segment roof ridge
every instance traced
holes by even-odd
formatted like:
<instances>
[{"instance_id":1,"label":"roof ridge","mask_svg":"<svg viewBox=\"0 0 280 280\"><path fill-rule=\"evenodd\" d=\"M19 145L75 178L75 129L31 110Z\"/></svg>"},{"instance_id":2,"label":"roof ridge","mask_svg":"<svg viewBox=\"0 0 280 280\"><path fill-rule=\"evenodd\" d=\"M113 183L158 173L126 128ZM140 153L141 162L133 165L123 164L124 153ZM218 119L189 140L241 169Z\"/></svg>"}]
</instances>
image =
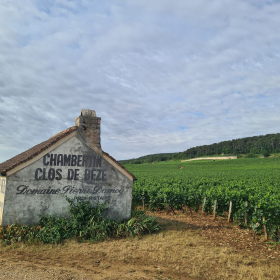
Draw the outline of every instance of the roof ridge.
<instances>
[{"instance_id":1,"label":"roof ridge","mask_svg":"<svg viewBox=\"0 0 280 280\"><path fill-rule=\"evenodd\" d=\"M110 155L107 153L103 151L102 150L103 154L104 154L110 158L112 160L120 167L123 169L133 177L133 180L137 180L135 176L122 165L115 159Z\"/></svg>"},{"instance_id":2,"label":"roof ridge","mask_svg":"<svg viewBox=\"0 0 280 280\"><path fill-rule=\"evenodd\" d=\"M61 139L68 135L77 129L77 128L78 127L74 126L62 131L51 137L47 140L42 142L19 154L7 160L0 164L0 174L4 174L8 171L25 162L33 158Z\"/></svg>"}]
</instances>

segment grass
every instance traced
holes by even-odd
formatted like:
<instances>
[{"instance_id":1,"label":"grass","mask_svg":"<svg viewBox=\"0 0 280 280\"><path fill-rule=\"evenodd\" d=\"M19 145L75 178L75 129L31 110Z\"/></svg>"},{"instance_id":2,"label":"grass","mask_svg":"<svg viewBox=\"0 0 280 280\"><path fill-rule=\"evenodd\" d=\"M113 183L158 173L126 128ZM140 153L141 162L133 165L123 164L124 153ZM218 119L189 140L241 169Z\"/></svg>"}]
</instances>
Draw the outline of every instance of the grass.
<instances>
[{"instance_id":1,"label":"grass","mask_svg":"<svg viewBox=\"0 0 280 280\"><path fill-rule=\"evenodd\" d=\"M264 252L259 246L275 245L262 242L254 243L256 247L253 251L244 249L244 245L239 248L232 244L227 245L221 241L219 236L214 236L220 232L214 229L211 234L203 227L206 222L209 228L215 228L220 221L212 222L212 219L206 216L203 221L201 217L193 217L182 215L169 215L161 213L156 213L158 221L164 226L161 232L148 235L117 239L111 238L104 241L91 243L87 242L79 243L73 240L59 245L51 245L45 244L35 245L17 244L0 248L0 260L1 264L0 271L7 269L12 265L16 274L19 269L25 273L39 279L70 279L204 279L280 279L280 273L278 249L268 248ZM231 229L225 229L227 233L234 231L239 232L240 230L236 225ZM268 255L272 255L276 258L271 260Z\"/></svg>"}]
</instances>

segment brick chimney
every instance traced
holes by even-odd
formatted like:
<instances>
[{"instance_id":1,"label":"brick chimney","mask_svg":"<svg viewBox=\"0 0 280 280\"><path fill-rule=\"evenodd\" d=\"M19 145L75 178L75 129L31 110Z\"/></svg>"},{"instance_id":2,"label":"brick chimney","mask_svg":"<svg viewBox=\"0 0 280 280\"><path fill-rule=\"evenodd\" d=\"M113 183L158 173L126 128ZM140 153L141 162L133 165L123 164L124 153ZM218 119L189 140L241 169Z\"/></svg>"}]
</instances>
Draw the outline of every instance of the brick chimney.
<instances>
[{"instance_id":1,"label":"brick chimney","mask_svg":"<svg viewBox=\"0 0 280 280\"><path fill-rule=\"evenodd\" d=\"M102 154L100 135L100 127L101 119L100 117L96 117L96 113L94 110L82 109L81 111L81 115L76 118L75 121L75 126L78 126L80 132L85 139L89 146L93 149Z\"/></svg>"}]
</instances>

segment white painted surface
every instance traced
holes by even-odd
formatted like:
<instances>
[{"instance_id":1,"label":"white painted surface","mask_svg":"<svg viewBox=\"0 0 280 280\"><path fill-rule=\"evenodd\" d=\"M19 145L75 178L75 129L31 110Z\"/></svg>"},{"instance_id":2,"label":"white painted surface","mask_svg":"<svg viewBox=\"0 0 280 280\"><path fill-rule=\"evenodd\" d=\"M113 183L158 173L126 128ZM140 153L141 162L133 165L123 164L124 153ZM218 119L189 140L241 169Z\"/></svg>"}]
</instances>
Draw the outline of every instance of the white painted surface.
<instances>
[{"instance_id":1,"label":"white painted surface","mask_svg":"<svg viewBox=\"0 0 280 280\"><path fill-rule=\"evenodd\" d=\"M2 221L2 218L4 204L5 193L6 187L6 177L0 176L0 225Z\"/></svg>"},{"instance_id":2,"label":"white painted surface","mask_svg":"<svg viewBox=\"0 0 280 280\"><path fill-rule=\"evenodd\" d=\"M101 203L107 200L109 201L106 213L111 219L122 219L129 218L131 214L132 190L132 181L130 180L116 168L77 138L73 136L65 142L29 165L7 177L7 187L4 201L5 205L3 213L2 226L16 222L31 224L39 222L39 215L52 214L56 214L59 216L66 216L68 212L68 203L64 196L72 197L77 196L80 200L88 199L94 204ZM71 159L70 166L65 164L64 157ZM93 164L89 165L89 158L92 159Z\"/></svg>"}]
</instances>

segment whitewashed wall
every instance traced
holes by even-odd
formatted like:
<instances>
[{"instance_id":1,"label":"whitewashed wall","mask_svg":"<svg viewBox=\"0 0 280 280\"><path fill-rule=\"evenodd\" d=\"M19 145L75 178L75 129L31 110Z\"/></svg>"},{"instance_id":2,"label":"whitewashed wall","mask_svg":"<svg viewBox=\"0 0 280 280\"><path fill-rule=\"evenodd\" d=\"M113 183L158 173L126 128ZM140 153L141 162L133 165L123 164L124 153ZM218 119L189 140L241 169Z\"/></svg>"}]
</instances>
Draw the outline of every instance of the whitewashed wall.
<instances>
[{"instance_id":1,"label":"whitewashed wall","mask_svg":"<svg viewBox=\"0 0 280 280\"><path fill-rule=\"evenodd\" d=\"M4 177L0 176L0 225L2 221L2 216L4 204L5 193L6 187L6 177Z\"/></svg>"},{"instance_id":2,"label":"whitewashed wall","mask_svg":"<svg viewBox=\"0 0 280 280\"><path fill-rule=\"evenodd\" d=\"M132 181L81 141L74 136L62 144L31 164L7 177L6 194L5 189L1 187L0 202L5 204L2 217L2 226L16 222L31 224L39 222L39 215L50 214L56 214L59 216L63 216L67 215L68 203L65 198L67 196L72 198L76 195L80 200L89 199L93 204L101 203L107 200L109 201L106 213L111 219L125 219L130 217L131 213L132 187ZM66 165L67 159L71 162Z\"/></svg>"}]
</instances>

